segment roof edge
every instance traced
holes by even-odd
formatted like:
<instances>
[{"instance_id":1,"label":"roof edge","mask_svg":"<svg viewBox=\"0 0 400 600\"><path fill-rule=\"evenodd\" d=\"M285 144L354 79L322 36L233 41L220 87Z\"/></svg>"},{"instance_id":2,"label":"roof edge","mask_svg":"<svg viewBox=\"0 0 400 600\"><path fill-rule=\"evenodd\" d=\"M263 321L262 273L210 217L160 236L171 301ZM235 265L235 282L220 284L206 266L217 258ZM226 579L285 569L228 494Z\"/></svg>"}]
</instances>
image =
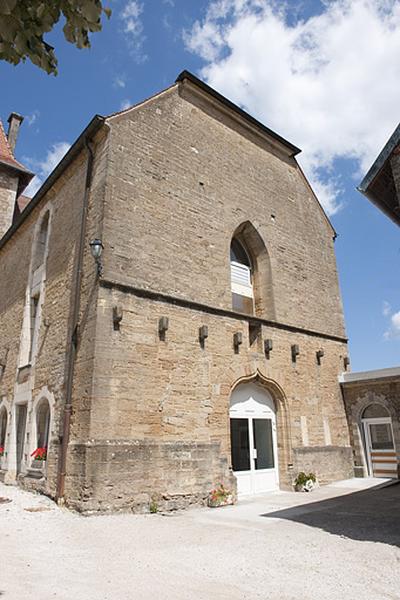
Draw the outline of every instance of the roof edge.
<instances>
[{"instance_id":1,"label":"roof edge","mask_svg":"<svg viewBox=\"0 0 400 600\"><path fill-rule=\"evenodd\" d=\"M298 161L296 160L297 166L306 184L310 190L320 209L327 222L327 223L331 230L333 235L333 240L337 239L338 235L327 213L323 207L319 199L307 177L304 172L304 171Z\"/></svg>"},{"instance_id":2,"label":"roof edge","mask_svg":"<svg viewBox=\"0 0 400 600\"><path fill-rule=\"evenodd\" d=\"M387 160L390 156L394 149L400 142L400 123L396 128L387 142L370 168L357 188L362 194L366 195L369 187L373 181L377 176Z\"/></svg>"},{"instance_id":3,"label":"roof edge","mask_svg":"<svg viewBox=\"0 0 400 600\"><path fill-rule=\"evenodd\" d=\"M176 79L176 83L183 82L187 80L201 89L235 112L251 124L259 129L265 134L271 137L290 150L292 158L293 157L300 153L301 149L270 129L238 106L187 70L183 70Z\"/></svg>"},{"instance_id":4,"label":"roof edge","mask_svg":"<svg viewBox=\"0 0 400 600\"><path fill-rule=\"evenodd\" d=\"M339 376L339 380L341 384L357 383L363 381L368 381L378 379L384 379L394 377L400 377L400 366L396 367L393 367L374 370L354 372L344 372Z\"/></svg>"},{"instance_id":5,"label":"roof edge","mask_svg":"<svg viewBox=\"0 0 400 600\"><path fill-rule=\"evenodd\" d=\"M13 170L20 174L20 175L29 176L33 177L35 174L31 171L25 167L15 159L11 162L6 159L2 158L0 158L0 164L3 166Z\"/></svg>"},{"instance_id":6,"label":"roof edge","mask_svg":"<svg viewBox=\"0 0 400 600\"><path fill-rule=\"evenodd\" d=\"M362 194L378 209L383 213L394 223L400 227L400 215L396 215L396 213L389 208L383 203L376 199L376 197L367 189L365 191L358 186L356 189Z\"/></svg>"},{"instance_id":7,"label":"roof edge","mask_svg":"<svg viewBox=\"0 0 400 600\"><path fill-rule=\"evenodd\" d=\"M98 131L105 121L105 117L99 115L95 115L64 156L47 178L34 196L22 212L18 220L11 226L0 240L0 251L30 214L39 203L42 198L49 190L55 182L61 175L65 169L72 161L82 149L87 139L93 136Z\"/></svg>"}]
</instances>

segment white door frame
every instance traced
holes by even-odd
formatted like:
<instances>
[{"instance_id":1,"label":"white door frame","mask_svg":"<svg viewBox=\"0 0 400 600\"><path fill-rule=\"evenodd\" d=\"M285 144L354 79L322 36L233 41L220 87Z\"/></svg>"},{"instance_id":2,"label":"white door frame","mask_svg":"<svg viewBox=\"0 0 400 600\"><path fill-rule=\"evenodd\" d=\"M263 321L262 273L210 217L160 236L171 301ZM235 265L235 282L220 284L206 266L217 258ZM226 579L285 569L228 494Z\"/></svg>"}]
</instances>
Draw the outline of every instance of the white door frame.
<instances>
[{"instance_id":1,"label":"white door frame","mask_svg":"<svg viewBox=\"0 0 400 600\"><path fill-rule=\"evenodd\" d=\"M268 473L274 473L275 484L273 489L279 489L278 449L277 444L276 419L276 412L274 400L268 392L255 384L248 383L240 386L232 393L230 410L229 415L229 419L246 419L248 428L250 459L250 469L245 471L233 471L238 481L246 475L250 477L250 481L251 495L258 493L266 493L266 491L255 492L256 475L261 476ZM255 469L256 452L254 440L253 420L260 420L271 421L272 440L274 461L274 467L267 469ZM231 403L236 397L243 397L242 401ZM238 489L238 495L247 495L244 493L240 494ZM261 397L265 401L260 401Z\"/></svg>"},{"instance_id":2,"label":"white door frame","mask_svg":"<svg viewBox=\"0 0 400 600\"><path fill-rule=\"evenodd\" d=\"M362 419L362 423L363 427L366 446L367 462L369 475L373 478L373 470L371 453L372 451L372 445L369 426L375 424L389 424L390 426L393 443L393 452L396 452L396 449L394 440L392 420L390 416L384 417L368 418Z\"/></svg>"}]
</instances>

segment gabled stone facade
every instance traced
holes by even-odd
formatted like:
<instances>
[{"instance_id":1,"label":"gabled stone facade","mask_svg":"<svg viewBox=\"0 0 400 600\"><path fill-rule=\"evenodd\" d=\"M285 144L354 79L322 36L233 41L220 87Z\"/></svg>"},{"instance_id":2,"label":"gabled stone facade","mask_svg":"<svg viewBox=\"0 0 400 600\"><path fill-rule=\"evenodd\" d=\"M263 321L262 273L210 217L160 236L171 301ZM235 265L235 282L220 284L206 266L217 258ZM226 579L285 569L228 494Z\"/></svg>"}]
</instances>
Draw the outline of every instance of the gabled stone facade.
<instances>
[{"instance_id":1,"label":"gabled stone facade","mask_svg":"<svg viewBox=\"0 0 400 600\"><path fill-rule=\"evenodd\" d=\"M250 381L272 397L276 414L276 469L280 487L291 489L293 478L300 470L314 470L322 483L349 476L352 471L348 432L338 376L343 371L347 348L334 253L334 232L296 161L296 148L239 110L186 72L174 86L135 107L90 124L10 235L0 243L0 277L5 283L0 300L1 352L8 354L0 391L9 416L2 466L5 478L38 488L81 511L147 510L151 502L168 509L204 502L210 490L220 481L235 490L236 477L232 470L230 416L231 393ZM42 275L41 311L31 364L19 364L31 289L35 236L47 211L50 219ZM236 236L251 255L254 314L242 314L232 309L230 246ZM30 455L37 441L37 408L45 398L50 410L47 461L33 465ZM22 446L22 458L17 466L17 404L27 405L27 424ZM97 277L88 242L99 237L104 244L101 278Z\"/></svg>"}]
</instances>

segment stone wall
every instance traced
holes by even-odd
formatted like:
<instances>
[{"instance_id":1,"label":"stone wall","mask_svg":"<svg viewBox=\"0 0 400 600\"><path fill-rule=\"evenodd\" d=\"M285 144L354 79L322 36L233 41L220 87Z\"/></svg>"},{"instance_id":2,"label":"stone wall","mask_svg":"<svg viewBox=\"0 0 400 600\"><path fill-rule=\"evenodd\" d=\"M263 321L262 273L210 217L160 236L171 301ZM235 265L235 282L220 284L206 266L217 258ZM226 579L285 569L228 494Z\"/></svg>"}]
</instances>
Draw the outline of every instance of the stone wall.
<instances>
[{"instance_id":1,"label":"stone wall","mask_svg":"<svg viewBox=\"0 0 400 600\"><path fill-rule=\"evenodd\" d=\"M312 472L316 474L320 484L326 484L337 480L351 478L354 476L352 465L352 450L350 447L338 446L323 446L321 447L316 446L312 447L299 447L294 449L294 469L296 473L302 472L308 473Z\"/></svg>"},{"instance_id":2,"label":"stone wall","mask_svg":"<svg viewBox=\"0 0 400 600\"><path fill-rule=\"evenodd\" d=\"M356 475L363 477L368 476L367 457L364 442L364 434L362 426L362 416L365 409L372 404L382 405L390 416L392 420L393 434L400 474L400 375L393 376L383 376L375 378L350 381L342 383L343 395L349 428L351 445L353 450L354 471Z\"/></svg>"},{"instance_id":3,"label":"stone wall","mask_svg":"<svg viewBox=\"0 0 400 600\"><path fill-rule=\"evenodd\" d=\"M202 501L219 480L232 487L236 484L230 469L229 405L231 391L238 382L255 378L270 391L276 401L278 428L278 456L281 488L291 489L292 479L297 472L311 466L323 483L347 477L351 468L347 427L338 380L347 344L263 326L261 337L273 339L274 348L267 360L262 350L262 343L250 346L248 322L143 298L132 294L102 287L100 292L96 340L96 355L90 428L87 443L82 436L73 441L69 477L69 503L80 510L109 510L120 509L147 510L154 495L160 507L169 508ZM168 316L170 326L163 341L158 337L158 323L161 316ZM119 330L113 328L113 309L121 306L123 315ZM243 333L243 342L237 355L233 349L233 334L238 331ZM199 326L208 325L209 335L202 349L198 336ZM299 343L300 353L296 363L292 363L290 346ZM321 366L316 363L316 351L323 346L324 350ZM330 439L326 440L326 422L330 431ZM307 428L307 440L304 439L304 420ZM84 457L73 461L72 455Z\"/></svg>"},{"instance_id":4,"label":"stone wall","mask_svg":"<svg viewBox=\"0 0 400 600\"><path fill-rule=\"evenodd\" d=\"M334 233L295 160L246 127L188 89L181 99L176 88L149 102L110 120L110 151L109 178L112 194L105 206L104 238L110 241L105 250L105 268L104 277L222 308L231 308L229 251L232 235L242 223L250 221L263 239L270 257L275 305L275 315L265 313L258 316L338 336L345 336L333 244Z\"/></svg>"},{"instance_id":5,"label":"stone wall","mask_svg":"<svg viewBox=\"0 0 400 600\"><path fill-rule=\"evenodd\" d=\"M75 271L87 167L87 150L80 153L23 221L10 239L0 247L0 279L1 283L0 306L0 356L6 356L6 367L0 382L0 404L7 407L8 418L5 455L0 463L5 481L11 483L17 480L26 487L40 490L54 497L56 493L57 467L60 440L63 434L62 423L65 392L66 359L69 339L71 335L71 313ZM93 354L89 349L95 334L91 332L95 323L92 307L96 305L96 279L94 266L87 240L97 234L97 222L101 213L105 174L102 166L105 156L105 141L98 138L96 148L97 152L93 170L92 195L89 204L88 225L82 287L81 324L81 345L75 368L77 389L86 384L86 393L90 394ZM29 335L29 291L31 272L31 260L35 229L41 218L50 209L47 256L45 261L41 297L41 311L36 349L30 364L22 364L23 345L30 344L30 339L24 339L23 328L27 318ZM40 470L32 471L30 454L36 447L34 436L35 407L41 398L47 398L51 411L50 435L47 460ZM17 474L16 449L16 407L19 403L27 406L27 421L21 469Z\"/></svg>"},{"instance_id":6,"label":"stone wall","mask_svg":"<svg viewBox=\"0 0 400 600\"><path fill-rule=\"evenodd\" d=\"M0 167L0 239L4 235L11 225L18 183L18 177L8 174L4 168L5 167Z\"/></svg>"}]
</instances>

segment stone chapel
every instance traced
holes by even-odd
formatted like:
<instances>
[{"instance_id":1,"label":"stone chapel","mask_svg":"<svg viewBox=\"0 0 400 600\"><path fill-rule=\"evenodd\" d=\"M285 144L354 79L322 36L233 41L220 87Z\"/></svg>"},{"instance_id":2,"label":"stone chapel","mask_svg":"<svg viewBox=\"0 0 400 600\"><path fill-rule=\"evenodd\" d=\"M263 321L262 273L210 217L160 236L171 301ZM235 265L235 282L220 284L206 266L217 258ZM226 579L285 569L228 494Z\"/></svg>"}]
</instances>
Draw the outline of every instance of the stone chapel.
<instances>
[{"instance_id":1,"label":"stone chapel","mask_svg":"<svg viewBox=\"0 0 400 600\"><path fill-rule=\"evenodd\" d=\"M185 70L169 88L127 110L104 117L96 115L31 200L22 195L33 174L15 160L14 147L21 116L11 115L8 136L0 128L0 463L2 480L44 493L79 511L147 511L152 500L165 510L203 503L211 489L221 482L239 496L291 488L298 471L314 471L322 484L353 475L353 462L345 411L338 377L348 366L348 351L334 252L335 232L296 160L299 149Z\"/></svg>"}]
</instances>

